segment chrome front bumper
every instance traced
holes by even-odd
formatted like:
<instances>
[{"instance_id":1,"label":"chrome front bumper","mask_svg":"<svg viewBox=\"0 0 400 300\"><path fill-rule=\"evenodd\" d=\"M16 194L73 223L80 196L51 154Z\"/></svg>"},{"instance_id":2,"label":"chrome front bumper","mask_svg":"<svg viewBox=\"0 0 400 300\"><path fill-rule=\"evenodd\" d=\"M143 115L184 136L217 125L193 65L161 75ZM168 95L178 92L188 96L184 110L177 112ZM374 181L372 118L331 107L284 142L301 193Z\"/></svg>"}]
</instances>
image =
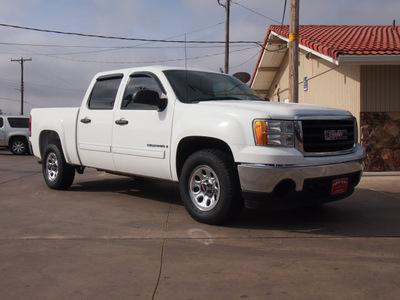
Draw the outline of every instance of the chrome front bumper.
<instances>
[{"instance_id":1,"label":"chrome front bumper","mask_svg":"<svg viewBox=\"0 0 400 300\"><path fill-rule=\"evenodd\" d=\"M259 164L242 164L238 165L238 169L242 192L268 193L272 193L277 185L281 182L288 180L294 182L296 191L302 191L305 179L328 177L336 176L363 171L364 165L363 160L326 165L304 166L271 166Z\"/></svg>"}]
</instances>

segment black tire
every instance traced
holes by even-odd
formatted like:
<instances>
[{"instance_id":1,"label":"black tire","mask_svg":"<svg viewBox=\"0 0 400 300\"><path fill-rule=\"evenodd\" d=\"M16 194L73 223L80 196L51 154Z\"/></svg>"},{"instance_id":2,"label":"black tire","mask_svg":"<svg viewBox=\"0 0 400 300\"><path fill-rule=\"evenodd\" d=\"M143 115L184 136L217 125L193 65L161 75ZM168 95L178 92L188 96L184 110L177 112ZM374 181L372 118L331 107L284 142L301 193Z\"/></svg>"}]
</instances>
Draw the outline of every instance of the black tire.
<instances>
[{"instance_id":1,"label":"black tire","mask_svg":"<svg viewBox=\"0 0 400 300\"><path fill-rule=\"evenodd\" d=\"M44 151L42 167L43 176L46 183L49 188L57 190L65 190L69 189L73 182L75 175L75 168L72 166L66 163L63 153L59 144L49 144Z\"/></svg>"},{"instance_id":2,"label":"black tire","mask_svg":"<svg viewBox=\"0 0 400 300\"><path fill-rule=\"evenodd\" d=\"M23 155L29 152L29 147L26 138L22 137L14 137L10 142L10 149L13 154L18 155Z\"/></svg>"},{"instance_id":3,"label":"black tire","mask_svg":"<svg viewBox=\"0 0 400 300\"><path fill-rule=\"evenodd\" d=\"M180 191L182 200L186 209L192 218L202 223L217 225L225 223L231 220L240 212L243 207L243 199L240 192L240 186L236 167L232 159L223 151L212 149L207 149L195 152L187 159L183 166L180 176Z\"/></svg>"}]
</instances>

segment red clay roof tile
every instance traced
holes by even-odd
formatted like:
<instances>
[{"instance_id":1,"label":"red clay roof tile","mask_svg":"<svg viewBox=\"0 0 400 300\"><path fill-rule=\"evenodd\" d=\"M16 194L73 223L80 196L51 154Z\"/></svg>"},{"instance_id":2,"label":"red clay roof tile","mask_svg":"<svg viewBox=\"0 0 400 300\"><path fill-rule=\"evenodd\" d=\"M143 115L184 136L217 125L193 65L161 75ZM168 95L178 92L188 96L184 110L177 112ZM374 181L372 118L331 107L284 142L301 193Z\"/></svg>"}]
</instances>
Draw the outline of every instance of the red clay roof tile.
<instances>
[{"instance_id":1,"label":"red clay roof tile","mask_svg":"<svg viewBox=\"0 0 400 300\"><path fill-rule=\"evenodd\" d=\"M400 26L395 26L394 30L391 26L378 26L326 25L299 25L299 43L313 50L331 57L337 60L339 55L400 55ZM286 38L289 37L289 25L270 25L266 39L271 31Z\"/></svg>"}]
</instances>

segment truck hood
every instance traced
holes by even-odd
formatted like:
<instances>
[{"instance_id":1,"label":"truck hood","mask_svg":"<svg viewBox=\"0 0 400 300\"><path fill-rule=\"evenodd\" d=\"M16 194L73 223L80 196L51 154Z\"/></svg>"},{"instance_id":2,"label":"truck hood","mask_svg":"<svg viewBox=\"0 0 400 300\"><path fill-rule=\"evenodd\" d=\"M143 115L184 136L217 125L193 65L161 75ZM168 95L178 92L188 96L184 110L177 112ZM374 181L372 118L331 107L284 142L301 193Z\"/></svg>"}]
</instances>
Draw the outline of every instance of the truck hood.
<instances>
[{"instance_id":1,"label":"truck hood","mask_svg":"<svg viewBox=\"0 0 400 300\"><path fill-rule=\"evenodd\" d=\"M326 116L331 115L347 117L351 116L350 112L343 110L318 106L309 104L285 103L281 103L262 101L225 100L219 100L217 101L204 101L196 104L205 109L209 109L221 111L228 111L232 113L238 113L243 114L247 113L260 118L281 119L292 120L296 116L303 116L312 115L317 117L322 115Z\"/></svg>"}]
</instances>

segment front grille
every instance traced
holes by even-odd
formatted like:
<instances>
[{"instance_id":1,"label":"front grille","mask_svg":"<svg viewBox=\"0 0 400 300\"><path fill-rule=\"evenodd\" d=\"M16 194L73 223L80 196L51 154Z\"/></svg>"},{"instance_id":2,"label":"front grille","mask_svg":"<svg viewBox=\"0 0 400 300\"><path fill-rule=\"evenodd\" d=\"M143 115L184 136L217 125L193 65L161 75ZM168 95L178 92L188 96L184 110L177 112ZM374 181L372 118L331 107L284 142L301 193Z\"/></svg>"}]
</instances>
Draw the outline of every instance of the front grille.
<instances>
[{"instance_id":1,"label":"front grille","mask_svg":"<svg viewBox=\"0 0 400 300\"><path fill-rule=\"evenodd\" d=\"M355 123L353 119L347 119L343 120L301 120L303 151L305 153L320 153L339 152L351 150L353 148L355 141Z\"/></svg>"}]
</instances>

